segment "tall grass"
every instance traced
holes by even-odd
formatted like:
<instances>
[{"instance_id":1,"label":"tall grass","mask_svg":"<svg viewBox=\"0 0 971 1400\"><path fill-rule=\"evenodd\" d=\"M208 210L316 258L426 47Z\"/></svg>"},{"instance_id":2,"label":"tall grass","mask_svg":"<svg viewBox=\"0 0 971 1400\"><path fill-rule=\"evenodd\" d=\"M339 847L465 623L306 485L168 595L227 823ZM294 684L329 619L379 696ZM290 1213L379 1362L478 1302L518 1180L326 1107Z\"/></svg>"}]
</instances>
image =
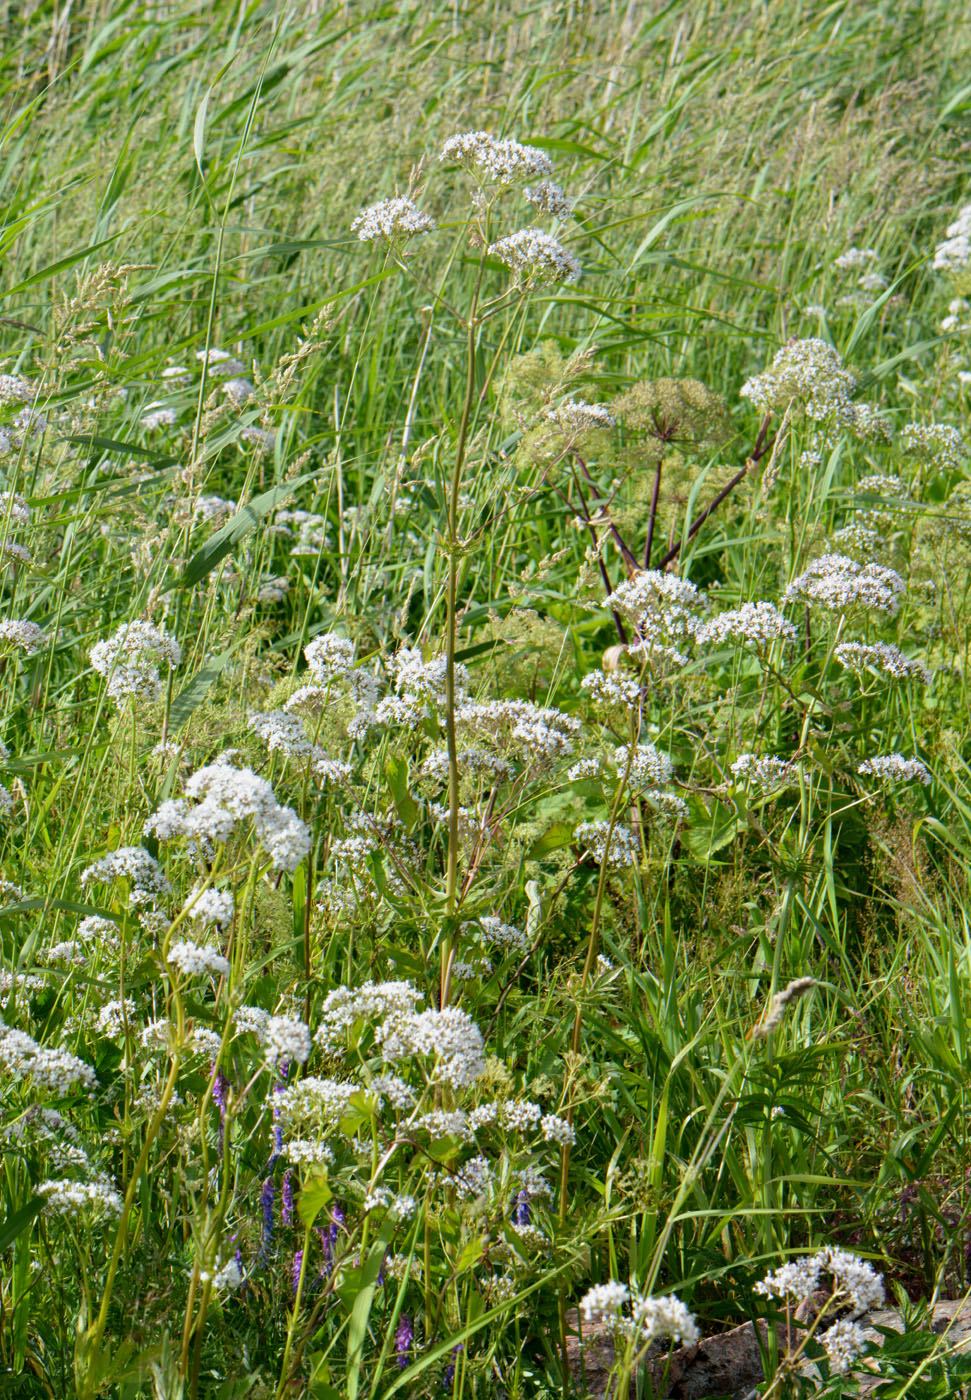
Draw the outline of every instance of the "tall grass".
<instances>
[{"instance_id":1,"label":"tall grass","mask_svg":"<svg viewBox=\"0 0 971 1400\"><path fill-rule=\"evenodd\" d=\"M43 644L7 629L0 666L3 779L0 1053L0 1355L10 1396L538 1396L583 1393L567 1362L581 1297L608 1279L655 1298L677 1293L707 1333L773 1310L755 1284L784 1260L830 1246L852 1249L915 1303L968 1288L966 1085L971 1051L968 448L908 440L908 425L966 428L968 275L933 268L933 252L967 195L970 26L960 9L925 3L249 5L4 5L0 60L1 344L3 621L37 624ZM527 142L550 157L575 209L553 229L583 267L576 285L519 286L485 244L541 219L515 192L474 208L470 173L438 156L447 137L474 128ZM797 635L754 650L726 634L696 645L703 598L674 665L617 650L645 633L645 617L608 594L652 566L699 587L711 616L760 599L779 603ZM789 340L834 345L888 431L739 394ZM827 551L895 570L907 587L899 613L781 602L788 585ZM192 813L209 764L252 772L228 840L211 842L150 820L169 801ZM888 1394L954 1395L960 1379L913 1323L909 1342L887 1347ZM406 192L439 223L436 232L390 248L351 234L361 207ZM896 644L931 680L842 668L843 642ZM383 1058L381 1035L416 1010L440 1011L423 1049ZM142 621L163 630L126 675L124 647L97 669L91 648ZM782 1318L766 1362L773 1396L805 1389ZM618 1346L612 1394L667 1382L641 1366L643 1330ZM144 897L145 863L114 881L98 860L142 846L172 886ZM892 753L925 763L929 780L882 784L859 764ZM576 399L608 408L612 426L558 430L547 414ZM793 765L763 787L731 768L746 753ZM802 1341L834 1396L844 1382L816 1331ZM636 745L670 756L671 772L637 786ZM457 1026L476 1073L442 1068L447 1027ZM280 806L307 836L272 858ZM194 899L233 895L231 916L198 920ZM300 1083L321 1078L327 1098L299 1109ZM59 1078L51 1056L61 1046L83 1064ZM72 1214L59 1181L94 1192ZM195 971L186 939L222 961Z\"/></svg>"}]
</instances>

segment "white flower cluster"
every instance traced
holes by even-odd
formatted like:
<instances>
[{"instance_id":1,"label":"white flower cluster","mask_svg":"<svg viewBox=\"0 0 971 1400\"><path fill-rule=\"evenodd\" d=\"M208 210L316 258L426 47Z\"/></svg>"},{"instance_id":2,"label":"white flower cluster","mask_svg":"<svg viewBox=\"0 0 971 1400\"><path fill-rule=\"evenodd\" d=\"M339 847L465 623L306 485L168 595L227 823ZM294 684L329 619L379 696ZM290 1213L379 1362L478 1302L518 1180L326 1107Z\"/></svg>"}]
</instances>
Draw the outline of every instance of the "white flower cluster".
<instances>
[{"instance_id":1,"label":"white flower cluster","mask_svg":"<svg viewBox=\"0 0 971 1400\"><path fill-rule=\"evenodd\" d=\"M798 635L795 627L782 615L774 604L766 601L759 601L754 603L745 603L739 608L719 613L699 627L697 634L697 643L703 646L722 643L729 640L744 644L749 642L762 652L778 640L788 643L794 642Z\"/></svg>"},{"instance_id":2,"label":"white flower cluster","mask_svg":"<svg viewBox=\"0 0 971 1400\"><path fill-rule=\"evenodd\" d=\"M762 757L749 752L739 756L731 765L731 771L738 784L765 794L771 793L793 785L798 781L799 770L797 765L774 757Z\"/></svg>"},{"instance_id":3,"label":"white flower cluster","mask_svg":"<svg viewBox=\"0 0 971 1400\"><path fill-rule=\"evenodd\" d=\"M489 915L478 918L477 926L481 932L481 941L491 947L508 947L520 952L526 951L531 944L527 933L509 924L502 922L497 916ZM477 925L465 924L462 931L474 929Z\"/></svg>"},{"instance_id":4,"label":"white flower cluster","mask_svg":"<svg viewBox=\"0 0 971 1400\"><path fill-rule=\"evenodd\" d=\"M437 226L432 218L420 210L409 197L396 197L383 200L364 209L352 222L351 229L361 241L372 242L379 240L394 242L431 231Z\"/></svg>"},{"instance_id":5,"label":"white flower cluster","mask_svg":"<svg viewBox=\"0 0 971 1400\"><path fill-rule=\"evenodd\" d=\"M216 524L234 514L238 507L236 501L223 498L217 495L205 495L197 498L193 506L193 519L211 524Z\"/></svg>"},{"instance_id":6,"label":"white flower cluster","mask_svg":"<svg viewBox=\"0 0 971 1400\"><path fill-rule=\"evenodd\" d=\"M227 378L236 377L245 374L247 367L243 362L228 352L216 347L212 347L207 350L197 351L195 356L198 361L206 366L207 375L211 378Z\"/></svg>"},{"instance_id":7,"label":"white flower cluster","mask_svg":"<svg viewBox=\"0 0 971 1400\"><path fill-rule=\"evenodd\" d=\"M912 678L926 684L931 681L931 674L923 664L907 657L894 645L882 643L869 644L847 641L838 644L834 651L835 660L845 669L860 675L865 669L875 673L883 673L891 678L900 680Z\"/></svg>"},{"instance_id":8,"label":"white flower cluster","mask_svg":"<svg viewBox=\"0 0 971 1400\"><path fill-rule=\"evenodd\" d=\"M505 187L524 179L544 179L553 173L552 163L547 155L539 149L508 138L495 138L483 129L455 134L445 142L440 157L441 162L459 162L473 170L483 181Z\"/></svg>"},{"instance_id":9,"label":"white flower cluster","mask_svg":"<svg viewBox=\"0 0 971 1400\"><path fill-rule=\"evenodd\" d=\"M326 1052L335 1051L343 1045L347 1032L359 1022L376 1023L404 1018L414 1014L417 1005L424 997L410 981L390 981L380 983L368 982L356 988L344 986L333 989L325 998L315 1034L315 1042Z\"/></svg>"},{"instance_id":10,"label":"white flower cluster","mask_svg":"<svg viewBox=\"0 0 971 1400\"><path fill-rule=\"evenodd\" d=\"M575 829L574 836L588 854L599 863L619 868L637 865L639 857L639 849L637 841L629 827L619 824L615 824L611 833L609 821L601 820L581 823Z\"/></svg>"},{"instance_id":11,"label":"white flower cluster","mask_svg":"<svg viewBox=\"0 0 971 1400\"><path fill-rule=\"evenodd\" d=\"M378 1029L378 1038L385 1059L393 1064L408 1056L421 1056L436 1060L433 1081L459 1088L470 1086L485 1072L484 1044L479 1029L466 1012L452 1005L441 1010L431 1009L387 1021Z\"/></svg>"},{"instance_id":12,"label":"white flower cluster","mask_svg":"<svg viewBox=\"0 0 971 1400\"><path fill-rule=\"evenodd\" d=\"M293 810L278 804L270 784L248 769L238 769L225 762L217 761L198 770L185 783L186 798L194 800L197 805L189 807L185 799L167 800L145 823L145 831L163 841L182 835L209 843L223 843L231 837L241 822L251 819L256 837L269 856L274 868L293 872L306 854L311 844L310 831Z\"/></svg>"},{"instance_id":13,"label":"white flower cluster","mask_svg":"<svg viewBox=\"0 0 971 1400\"><path fill-rule=\"evenodd\" d=\"M267 1019L263 1036L263 1040L266 1062L271 1066L294 1061L301 1064L305 1063L309 1057L312 1045L309 1027L301 1020L274 1014Z\"/></svg>"},{"instance_id":14,"label":"white flower cluster","mask_svg":"<svg viewBox=\"0 0 971 1400\"><path fill-rule=\"evenodd\" d=\"M82 871L80 878L82 888L93 882L110 883L119 878L127 878L132 886L130 898L133 906L138 907L154 905L159 897L171 892L171 885L158 863L143 847L122 847L104 856Z\"/></svg>"},{"instance_id":15,"label":"white flower cluster","mask_svg":"<svg viewBox=\"0 0 971 1400\"><path fill-rule=\"evenodd\" d=\"M117 1217L121 1214L122 1199L106 1181L97 1179L88 1181L64 1180L46 1180L37 1187L37 1194L44 1198L46 1211L76 1218L83 1214L94 1218Z\"/></svg>"},{"instance_id":16,"label":"white flower cluster","mask_svg":"<svg viewBox=\"0 0 971 1400\"><path fill-rule=\"evenodd\" d=\"M617 707L634 710L639 707L641 696L641 683L633 677L624 675L617 671L605 672L598 669L590 672L581 679L581 688L589 693L591 701L596 705L605 709Z\"/></svg>"},{"instance_id":17,"label":"white flower cluster","mask_svg":"<svg viewBox=\"0 0 971 1400\"><path fill-rule=\"evenodd\" d=\"M910 424L901 431L898 444L905 453L929 465L935 470L944 472L958 470L967 455L967 447L960 429L950 424L933 422L929 424Z\"/></svg>"},{"instance_id":18,"label":"white flower cluster","mask_svg":"<svg viewBox=\"0 0 971 1400\"><path fill-rule=\"evenodd\" d=\"M181 940L172 944L168 951L168 961L188 977L209 974L221 977L229 977L230 963L218 950L211 947L203 947L186 940Z\"/></svg>"},{"instance_id":19,"label":"white flower cluster","mask_svg":"<svg viewBox=\"0 0 971 1400\"><path fill-rule=\"evenodd\" d=\"M906 586L900 575L888 567L875 563L861 564L845 555L826 554L813 561L805 571L791 582L784 595L784 600L814 603L831 610L845 611L855 606L874 609L893 615L899 610Z\"/></svg>"},{"instance_id":20,"label":"white flower cluster","mask_svg":"<svg viewBox=\"0 0 971 1400\"><path fill-rule=\"evenodd\" d=\"M910 486L899 476L894 474L874 473L863 477L856 483L855 489L856 493L864 493L897 499L907 499L910 495Z\"/></svg>"},{"instance_id":21,"label":"white flower cluster","mask_svg":"<svg viewBox=\"0 0 971 1400\"><path fill-rule=\"evenodd\" d=\"M673 775L673 766L670 756L656 749L652 744L635 745L632 753L630 746L620 745L614 749L613 764L618 777L622 776L629 766L628 782L631 787L656 787L670 781Z\"/></svg>"},{"instance_id":22,"label":"white flower cluster","mask_svg":"<svg viewBox=\"0 0 971 1400\"><path fill-rule=\"evenodd\" d=\"M279 1109L281 1119L286 1126L297 1128L303 1132L310 1129L320 1132L336 1126L347 1113L350 1099L361 1090L359 1084L309 1076L296 1082L274 1097L274 1106Z\"/></svg>"},{"instance_id":23,"label":"white flower cluster","mask_svg":"<svg viewBox=\"0 0 971 1400\"><path fill-rule=\"evenodd\" d=\"M865 776L873 776L884 782L912 781L916 780L928 787L932 781L931 774L924 763L917 759L908 759L897 753L884 756L875 756L863 761L857 769L858 774Z\"/></svg>"},{"instance_id":24,"label":"white flower cluster","mask_svg":"<svg viewBox=\"0 0 971 1400\"><path fill-rule=\"evenodd\" d=\"M541 212L554 217L567 218L573 213L574 202L557 183L551 180L545 180L534 186L527 186L523 192L527 200Z\"/></svg>"},{"instance_id":25,"label":"white flower cluster","mask_svg":"<svg viewBox=\"0 0 971 1400\"><path fill-rule=\"evenodd\" d=\"M569 401L555 407L547 407L542 414L545 421L561 432L572 437L584 432L596 429L609 429L615 425L615 420L604 405L598 404L590 404L583 401Z\"/></svg>"},{"instance_id":26,"label":"white flower cluster","mask_svg":"<svg viewBox=\"0 0 971 1400\"><path fill-rule=\"evenodd\" d=\"M213 925L224 927L232 921L235 906L233 894L229 891L210 888L201 890L196 887L190 892L186 905L186 913L192 922L206 926Z\"/></svg>"},{"instance_id":27,"label":"white flower cluster","mask_svg":"<svg viewBox=\"0 0 971 1400\"><path fill-rule=\"evenodd\" d=\"M851 398L857 382L853 374L846 369L838 351L821 338L791 339L776 353L769 369L745 382L740 391L741 396L749 399L760 412L798 410L811 420L844 422L852 418Z\"/></svg>"},{"instance_id":28,"label":"white flower cluster","mask_svg":"<svg viewBox=\"0 0 971 1400\"><path fill-rule=\"evenodd\" d=\"M664 1337L686 1346L696 1345L700 1336L695 1320L684 1304L674 1295L655 1297L633 1294L626 1286L613 1280L590 1289L580 1302L580 1312L585 1324L605 1324L620 1337L631 1339L640 1347ZM630 1316L625 1316L621 1310L630 1302Z\"/></svg>"},{"instance_id":29,"label":"white flower cluster","mask_svg":"<svg viewBox=\"0 0 971 1400\"><path fill-rule=\"evenodd\" d=\"M827 1355L831 1370L835 1374L844 1375L848 1373L852 1364L865 1351L868 1341L865 1331L856 1323L842 1318L818 1336L819 1340Z\"/></svg>"},{"instance_id":30,"label":"white flower cluster","mask_svg":"<svg viewBox=\"0 0 971 1400\"><path fill-rule=\"evenodd\" d=\"M538 228L527 228L506 236L489 245L488 252L497 258L513 272L520 283L567 284L578 281L582 271L579 263L567 249L553 236Z\"/></svg>"},{"instance_id":31,"label":"white flower cluster","mask_svg":"<svg viewBox=\"0 0 971 1400\"><path fill-rule=\"evenodd\" d=\"M456 708L456 726L463 734L491 740L498 750L507 757L520 759L532 765L541 765L572 753L574 737L580 732L580 720L553 707L541 707L525 700L502 700L477 703L467 702Z\"/></svg>"},{"instance_id":32,"label":"white flower cluster","mask_svg":"<svg viewBox=\"0 0 971 1400\"><path fill-rule=\"evenodd\" d=\"M261 603L275 603L283 601L288 595L290 587L290 581L284 576L265 576L255 594L256 600Z\"/></svg>"},{"instance_id":33,"label":"white flower cluster","mask_svg":"<svg viewBox=\"0 0 971 1400\"><path fill-rule=\"evenodd\" d=\"M29 1077L42 1087L62 1096L77 1088L92 1090L96 1082L94 1069L63 1048L42 1047L26 1033L7 1026L0 1019L0 1064L17 1079Z\"/></svg>"},{"instance_id":34,"label":"white flower cluster","mask_svg":"<svg viewBox=\"0 0 971 1400\"><path fill-rule=\"evenodd\" d=\"M218 1269L212 1277L213 1288L218 1291L226 1290L234 1292L241 1288L244 1282L244 1276L237 1260L232 1258Z\"/></svg>"},{"instance_id":35,"label":"white flower cluster","mask_svg":"<svg viewBox=\"0 0 971 1400\"><path fill-rule=\"evenodd\" d=\"M182 661L180 644L165 630L145 621L134 621L120 627L112 637L96 644L89 653L93 669L108 680L108 694L117 704L129 696L155 701L162 694L161 665L171 670Z\"/></svg>"},{"instance_id":36,"label":"white flower cluster","mask_svg":"<svg viewBox=\"0 0 971 1400\"><path fill-rule=\"evenodd\" d=\"M606 600L606 606L630 620L641 639L656 642L673 643L676 647L693 641L701 624L701 615L707 607L705 596L693 583L674 574L653 570L640 572L619 586Z\"/></svg>"},{"instance_id":37,"label":"white flower cluster","mask_svg":"<svg viewBox=\"0 0 971 1400\"><path fill-rule=\"evenodd\" d=\"M319 1139L292 1138L287 1140L284 1150L288 1160L295 1165L331 1165L336 1161L333 1149L325 1142Z\"/></svg>"},{"instance_id":38,"label":"white flower cluster","mask_svg":"<svg viewBox=\"0 0 971 1400\"><path fill-rule=\"evenodd\" d=\"M964 270L971 261L971 205L965 205L958 212L957 218L946 227L946 239L936 246L932 266L934 270L952 273Z\"/></svg>"},{"instance_id":39,"label":"white flower cluster","mask_svg":"<svg viewBox=\"0 0 971 1400\"><path fill-rule=\"evenodd\" d=\"M835 266L842 271L851 271L863 270L876 259L877 253L873 248L859 249L854 246L835 258Z\"/></svg>"},{"instance_id":40,"label":"white flower cluster","mask_svg":"<svg viewBox=\"0 0 971 1400\"><path fill-rule=\"evenodd\" d=\"M815 1254L786 1263L755 1285L755 1292L765 1296L802 1302L811 1299L820 1287L821 1275L828 1274L832 1280L834 1296L847 1300L858 1315L884 1302L884 1287L882 1278L869 1263L850 1252L827 1246Z\"/></svg>"},{"instance_id":41,"label":"white flower cluster","mask_svg":"<svg viewBox=\"0 0 971 1400\"><path fill-rule=\"evenodd\" d=\"M304 656L313 679L320 684L324 684L338 677L345 677L354 669L356 648L353 642L334 633L320 633L304 647Z\"/></svg>"},{"instance_id":42,"label":"white flower cluster","mask_svg":"<svg viewBox=\"0 0 971 1400\"><path fill-rule=\"evenodd\" d=\"M174 426L177 421L177 413L173 407L164 405L161 401L153 401L145 405L145 411L141 419L141 426L152 433L161 427Z\"/></svg>"},{"instance_id":43,"label":"white flower cluster","mask_svg":"<svg viewBox=\"0 0 971 1400\"><path fill-rule=\"evenodd\" d=\"M0 644L6 643L20 647L29 655L33 654L47 643L48 637L38 625L26 620L5 619L0 622Z\"/></svg>"}]
</instances>

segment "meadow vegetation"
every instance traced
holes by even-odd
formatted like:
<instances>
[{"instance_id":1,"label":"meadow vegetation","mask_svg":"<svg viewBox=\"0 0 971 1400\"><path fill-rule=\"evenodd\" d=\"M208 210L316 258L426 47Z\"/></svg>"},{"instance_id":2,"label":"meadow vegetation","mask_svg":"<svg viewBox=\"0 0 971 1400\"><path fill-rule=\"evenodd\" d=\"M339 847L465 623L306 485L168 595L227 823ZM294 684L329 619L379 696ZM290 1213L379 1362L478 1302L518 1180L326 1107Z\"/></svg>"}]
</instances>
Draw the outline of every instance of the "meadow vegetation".
<instances>
[{"instance_id":1,"label":"meadow vegetation","mask_svg":"<svg viewBox=\"0 0 971 1400\"><path fill-rule=\"evenodd\" d=\"M617 1342L611 1397L665 1392L664 1350L758 1317L771 1320L763 1396L848 1395L876 1366L884 1397L962 1395L969 1364L926 1325L930 1302L971 1291L971 739L968 728L971 627L971 21L941 0L353 3L41 3L2 7L0 410L0 1396L169 1400L566 1397L585 1393L565 1359L576 1329L608 1327ZM857 1325L884 1296L902 1308L908 1329L873 1359ZM792 1310L809 1299L818 1315L799 1331Z\"/></svg>"}]
</instances>

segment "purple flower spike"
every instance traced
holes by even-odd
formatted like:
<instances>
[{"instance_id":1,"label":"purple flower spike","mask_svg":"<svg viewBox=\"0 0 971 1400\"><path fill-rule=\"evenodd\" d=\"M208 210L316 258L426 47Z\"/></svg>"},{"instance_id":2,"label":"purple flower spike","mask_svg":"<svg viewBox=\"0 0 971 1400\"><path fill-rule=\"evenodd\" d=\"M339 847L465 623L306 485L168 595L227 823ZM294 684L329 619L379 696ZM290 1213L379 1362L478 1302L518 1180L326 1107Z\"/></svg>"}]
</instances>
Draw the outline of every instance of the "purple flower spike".
<instances>
[{"instance_id":1,"label":"purple flower spike","mask_svg":"<svg viewBox=\"0 0 971 1400\"><path fill-rule=\"evenodd\" d=\"M407 1367L414 1334L412 1322L409 1316L403 1313L400 1318L399 1324L395 1335L397 1362L398 1366L403 1369Z\"/></svg>"},{"instance_id":2,"label":"purple flower spike","mask_svg":"<svg viewBox=\"0 0 971 1400\"><path fill-rule=\"evenodd\" d=\"M463 1349L463 1344L459 1343L453 1349L451 1355L451 1359L443 1375L443 1388L447 1394L451 1391L454 1383L457 1357Z\"/></svg>"},{"instance_id":3,"label":"purple flower spike","mask_svg":"<svg viewBox=\"0 0 971 1400\"><path fill-rule=\"evenodd\" d=\"M292 1295L295 1299L299 1289L301 1276L303 1265L304 1254L303 1250L297 1250L294 1255L291 1274L291 1285Z\"/></svg>"},{"instance_id":4,"label":"purple flower spike","mask_svg":"<svg viewBox=\"0 0 971 1400\"><path fill-rule=\"evenodd\" d=\"M281 1194L282 1222L284 1226L289 1226L293 1223L294 1213L294 1196L293 1181L294 1173L292 1169L288 1169L285 1173L283 1178Z\"/></svg>"},{"instance_id":5,"label":"purple flower spike","mask_svg":"<svg viewBox=\"0 0 971 1400\"><path fill-rule=\"evenodd\" d=\"M271 1249L275 1223L274 1219L275 1187L272 1178L267 1177L263 1183L261 1191L262 1226L262 1238L259 1258L263 1259L267 1257Z\"/></svg>"}]
</instances>

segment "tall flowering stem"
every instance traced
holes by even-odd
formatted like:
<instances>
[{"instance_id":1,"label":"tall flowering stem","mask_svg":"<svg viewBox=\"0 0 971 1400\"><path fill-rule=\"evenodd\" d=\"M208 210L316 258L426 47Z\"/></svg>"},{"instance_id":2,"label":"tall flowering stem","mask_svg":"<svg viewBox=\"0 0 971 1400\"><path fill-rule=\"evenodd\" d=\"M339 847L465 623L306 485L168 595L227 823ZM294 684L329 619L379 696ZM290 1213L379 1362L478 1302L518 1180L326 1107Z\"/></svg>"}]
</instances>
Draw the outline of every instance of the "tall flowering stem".
<instances>
[{"instance_id":1,"label":"tall flowering stem","mask_svg":"<svg viewBox=\"0 0 971 1400\"><path fill-rule=\"evenodd\" d=\"M461 487L476 391L475 363L478 332L477 312L484 268L483 258L479 264L475 288L467 321L467 355L465 392L458 428L448 504L446 542L448 557L446 644L446 737L448 760L449 825L446 882L446 912L451 924L442 959L440 997L442 1008L448 1004L450 993L451 969L456 947L459 837L459 775L456 730L455 658L457 633L457 603L459 556L458 522Z\"/></svg>"}]
</instances>

